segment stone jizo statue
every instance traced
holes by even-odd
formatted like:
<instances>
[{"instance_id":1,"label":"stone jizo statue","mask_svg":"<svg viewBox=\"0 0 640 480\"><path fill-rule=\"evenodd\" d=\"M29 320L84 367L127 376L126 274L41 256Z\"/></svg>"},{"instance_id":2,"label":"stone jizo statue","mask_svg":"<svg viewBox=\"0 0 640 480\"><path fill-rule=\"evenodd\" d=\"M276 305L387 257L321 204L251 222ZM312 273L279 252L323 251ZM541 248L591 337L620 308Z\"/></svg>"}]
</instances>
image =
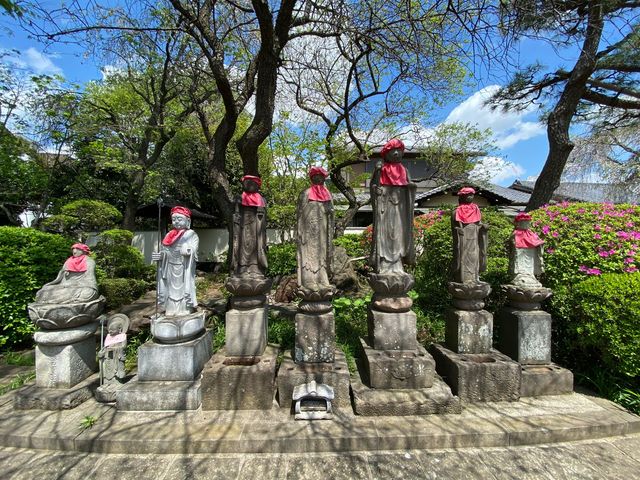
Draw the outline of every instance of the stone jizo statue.
<instances>
[{"instance_id":1,"label":"stone jizo statue","mask_svg":"<svg viewBox=\"0 0 640 480\"><path fill-rule=\"evenodd\" d=\"M88 245L77 243L72 246L72 256L68 258L54 280L44 285L36 294L36 302L41 303L61 304L78 303L85 303L99 298L97 283L95 276L95 261L89 256L90 250Z\"/></svg>"},{"instance_id":2,"label":"stone jizo statue","mask_svg":"<svg viewBox=\"0 0 640 480\"><path fill-rule=\"evenodd\" d=\"M514 220L515 228L509 240L509 272L512 277L511 284L520 287L529 288L537 288L542 286L537 278L543 271L543 242L536 233L531 230L531 215L524 212L519 212Z\"/></svg>"},{"instance_id":3,"label":"stone jizo statue","mask_svg":"<svg viewBox=\"0 0 640 480\"><path fill-rule=\"evenodd\" d=\"M243 191L241 196L236 199L233 217L233 234L231 268L231 274L237 276L265 276L267 268L267 248L266 227L267 221L265 200L258 191L261 185L260 177L245 174L242 178Z\"/></svg>"},{"instance_id":4,"label":"stone jizo statue","mask_svg":"<svg viewBox=\"0 0 640 480\"><path fill-rule=\"evenodd\" d=\"M298 284L302 292L328 292L333 290L329 281L331 260L333 249L333 222L334 224L332 197L324 182L328 174L322 167L312 167L309 172L312 185L300 194L297 207L297 234L298 246L297 250L298 276Z\"/></svg>"},{"instance_id":5,"label":"stone jizo statue","mask_svg":"<svg viewBox=\"0 0 640 480\"><path fill-rule=\"evenodd\" d=\"M486 270L487 260L486 250L488 241L487 226L481 222L481 215L479 207L472 202L476 191L470 187L465 187L458 192L459 206L452 212L453 254L453 282L468 284L476 284L480 282L478 275Z\"/></svg>"},{"instance_id":6,"label":"stone jizo statue","mask_svg":"<svg viewBox=\"0 0 640 480\"><path fill-rule=\"evenodd\" d=\"M127 332L129 325L129 320L127 316L122 314L115 314L109 320L107 326L108 331L98 355L100 363L100 381L101 385L107 385L113 383L119 385L125 378L125 365L127 338Z\"/></svg>"},{"instance_id":7,"label":"stone jizo statue","mask_svg":"<svg viewBox=\"0 0 640 480\"><path fill-rule=\"evenodd\" d=\"M370 264L376 274L404 274L403 263L411 265L415 263L415 253L413 241L413 208L415 200L416 185L411 182L407 169L401 163L405 147L402 141L393 138L382 148L381 153L384 163L378 163L372 177L370 188L374 219L373 224L373 238Z\"/></svg>"},{"instance_id":8,"label":"stone jizo statue","mask_svg":"<svg viewBox=\"0 0 640 480\"><path fill-rule=\"evenodd\" d=\"M158 275L158 302L165 306L165 316L174 316L187 315L193 312L197 306L195 279L196 265L199 241L198 235L190 229L191 219L191 212L188 208L176 206L171 211L173 229L169 231L162 241L161 251L153 254L152 259L159 262Z\"/></svg>"}]
</instances>

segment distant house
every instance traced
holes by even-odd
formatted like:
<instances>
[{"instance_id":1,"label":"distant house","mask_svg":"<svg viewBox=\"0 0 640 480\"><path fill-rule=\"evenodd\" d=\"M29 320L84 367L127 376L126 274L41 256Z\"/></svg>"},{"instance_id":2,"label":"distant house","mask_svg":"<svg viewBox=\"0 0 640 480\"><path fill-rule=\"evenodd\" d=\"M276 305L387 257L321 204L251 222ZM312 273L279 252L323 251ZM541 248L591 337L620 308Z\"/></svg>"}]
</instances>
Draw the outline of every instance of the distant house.
<instances>
[{"instance_id":1,"label":"distant house","mask_svg":"<svg viewBox=\"0 0 640 480\"><path fill-rule=\"evenodd\" d=\"M619 203L640 203L640 195L633 192L626 186L601 183L569 182L564 182L554 191L553 200L557 202L564 201L572 201L602 203L604 202ZM534 181L517 180L508 188L524 193L531 194L535 185Z\"/></svg>"}]
</instances>

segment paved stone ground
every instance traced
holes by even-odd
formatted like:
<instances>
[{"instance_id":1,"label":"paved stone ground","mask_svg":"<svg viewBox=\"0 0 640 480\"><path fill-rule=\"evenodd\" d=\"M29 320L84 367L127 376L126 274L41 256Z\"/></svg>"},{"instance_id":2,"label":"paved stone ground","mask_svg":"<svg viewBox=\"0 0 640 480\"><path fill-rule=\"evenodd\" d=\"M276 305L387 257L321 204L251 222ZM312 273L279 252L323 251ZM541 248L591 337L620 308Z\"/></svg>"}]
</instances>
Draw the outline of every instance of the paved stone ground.
<instances>
[{"instance_id":1,"label":"paved stone ground","mask_svg":"<svg viewBox=\"0 0 640 480\"><path fill-rule=\"evenodd\" d=\"M640 434L596 440L526 447L360 452L345 454L300 454L134 455L109 455L10 448L0 448L0 475L3 480L34 479L42 480L55 479L152 479L156 480L199 479L277 479L314 480L319 478L342 479L477 479L490 480L513 479L521 480L536 479L554 480L573 479L612 479L631 480L640 478Z\"/></svg>"}]
</instances>

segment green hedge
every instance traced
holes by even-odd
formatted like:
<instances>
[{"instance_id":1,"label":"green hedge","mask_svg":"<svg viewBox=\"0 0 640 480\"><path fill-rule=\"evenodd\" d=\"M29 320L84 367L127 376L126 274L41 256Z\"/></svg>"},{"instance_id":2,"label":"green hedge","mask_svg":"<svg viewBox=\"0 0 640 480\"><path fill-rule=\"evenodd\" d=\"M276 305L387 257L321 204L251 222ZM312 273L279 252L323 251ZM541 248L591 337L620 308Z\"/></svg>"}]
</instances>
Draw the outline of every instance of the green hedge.
<instances>
[{"instance_id":1,"label":"green hedge","mask_svg":"<svg viewBox=\"0 0 640 480\"><path fill-rule=\"evenodd\" d=\"M104 278L99 283L99 288L100 292L107 300L106 308L109 310L128 304L137 299L149 289L149 284L144 280L132 278Z\"/></svg>"},{"instance_id":2,"label":"green hedge","mask_svg":"<svg viewBox=\"0 0 640 480\"><path fill-rule=\"evenodd\" d=\"M271 277L281 275L288 275L296 272L297 266L297 246L294 241L270 245L267 255L268 267L267 272L267 276Z\"/></svg>"},{"instance_id":3,"label":"green hedge","mask_svg":"<svg viewBox=\"0 0 640 480\"><path fill-rule=\"evenodd\" d=\"M5 349L19 348L30 344L35 327L27 316L26 305L34 300L36 291L45 284L53 280L69 255L72 241L59 235L45 233L31 228L0 227L0 348Z\"/></svg>"}]
</instances>

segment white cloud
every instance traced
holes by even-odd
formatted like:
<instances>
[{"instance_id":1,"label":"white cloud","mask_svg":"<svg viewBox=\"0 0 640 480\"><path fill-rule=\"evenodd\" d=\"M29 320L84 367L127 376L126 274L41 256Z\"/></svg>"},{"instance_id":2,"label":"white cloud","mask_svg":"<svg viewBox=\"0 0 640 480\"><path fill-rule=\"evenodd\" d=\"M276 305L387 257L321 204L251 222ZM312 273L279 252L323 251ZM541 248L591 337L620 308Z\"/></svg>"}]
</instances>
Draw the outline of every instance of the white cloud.
<instances>
[{"instance_id":1,"label":"white cloud","mask_svg":"<svg viewBox=\"0 0 640 480\"><path fill-rule=\"evenodd\" d=\"M46 55L32 47L21 53L20 59L30 68L38 74L48 74L53 75L62 73L62 69L54 64L50 56Z\"/></svg>"},{"instance_id":2,"label":"white cloud","mask_svg":"<svg viewBox=\"0 0 640 480\"><path fill-rule=\"evenodd\" d=\"M471 178L482 181L489 181L493 183L500 183L510 179L514 179L524 174L525 170L521 165L508 161L500 157L488 156L480 159L469 174Z\"/></svg>"},{"instance_id":3,"label":"white cloud","mask_svg":"<svg viewBox=\"0 0 640 480\"><path fill-rule=\"evenodd\" d=\"M476 126L481 129L491 128L496 146L503 149L509 148L521 141L545 134L545 125L537 121L528 121L524 118L535 112L535 107L518 112L504 112L499 109L493 110L484 102L499 89L499 85L491 85L475 93L455 108L446 119L445 123L463 122Z\"/></svg>"}]
</instances>

